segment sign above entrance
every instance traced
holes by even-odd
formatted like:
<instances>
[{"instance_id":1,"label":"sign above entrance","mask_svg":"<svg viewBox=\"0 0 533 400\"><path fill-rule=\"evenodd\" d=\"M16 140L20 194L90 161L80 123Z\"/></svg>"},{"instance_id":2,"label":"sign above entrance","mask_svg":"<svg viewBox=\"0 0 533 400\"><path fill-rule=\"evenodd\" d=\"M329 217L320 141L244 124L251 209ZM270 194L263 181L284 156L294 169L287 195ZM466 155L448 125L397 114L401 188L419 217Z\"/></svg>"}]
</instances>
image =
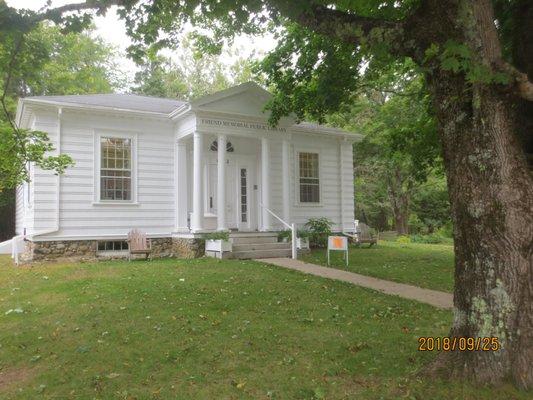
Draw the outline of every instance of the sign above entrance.
<instances>
[{"instance_id":1,"label":"sign above entrance","mask_svg":"<svg viewBox=\"0 0 533 400\"><path fill-rule=\"evenodd\" d=\"M257 123L250 123L242 121L232 121L215 119L201 118L200 121L202 125L206 125L224 127L245 129L249 129L265 131L286 132L286 128L280 127L272 127L267 124Z\"/></svg>"}]
</instances>

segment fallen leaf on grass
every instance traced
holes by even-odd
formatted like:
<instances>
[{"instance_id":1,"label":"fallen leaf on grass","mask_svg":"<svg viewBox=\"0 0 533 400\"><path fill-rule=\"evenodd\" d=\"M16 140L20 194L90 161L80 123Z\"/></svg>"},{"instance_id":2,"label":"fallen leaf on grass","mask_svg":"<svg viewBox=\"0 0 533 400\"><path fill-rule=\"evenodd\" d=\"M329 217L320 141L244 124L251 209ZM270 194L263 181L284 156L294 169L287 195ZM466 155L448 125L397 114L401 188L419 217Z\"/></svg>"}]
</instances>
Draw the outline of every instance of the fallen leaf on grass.
<instances>
[{"instance_id":1,"label":"fallen leaf on grass","mask_svg":"<svg viewBox=\"0 0 533 400\"><path fill-rule=\"evenodd\" d=\"M246 382L244 381L240 381L240 382L233 380L232 383L232 385L236 387L238 389L243 389L246 384Z\"/></svg>"},{"instance_id":2,"label":"fallen leaf on grass","mask_svg":"<svg viewBox=\"0 0 533 400\"><path fill-rule=\"evenodd\" d=\"M23 309L19 308L14 308L16 309L11 309L5 312L5 315L8 315L12 313L15 313L19 314L24 312Z\"/></svg>"}]
</instances>

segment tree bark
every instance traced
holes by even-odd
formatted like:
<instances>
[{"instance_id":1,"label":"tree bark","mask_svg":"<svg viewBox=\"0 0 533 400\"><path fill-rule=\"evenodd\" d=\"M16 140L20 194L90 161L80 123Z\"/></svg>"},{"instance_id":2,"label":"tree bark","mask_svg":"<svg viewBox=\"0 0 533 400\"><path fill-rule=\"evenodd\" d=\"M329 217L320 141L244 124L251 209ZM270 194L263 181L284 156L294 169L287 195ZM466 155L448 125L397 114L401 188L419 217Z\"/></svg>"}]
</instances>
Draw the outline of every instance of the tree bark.
<instances>
[{"instance_id":1,"label":"tree bark","mask_svg":"<svg viewBox=\"0 0 533 400\"><path fill-rule=\"evenodd\" d=\"M412 186L409 182L405 182L406 178L402 174L399 166L394 166L388 177L388 190L389 198L392 208L394 220L394 228L399 235L408 235L408 223L410 211L410 193ZM407 177L407 181L411 178Z\"/></svg>"},{"instance_id":2,"label":"tree bark","mask_svg":"<svg viewBox=\"0 0 533 400\"><path fill-rule=\"evenodd\" d=\"M450 334L453 337L497 337L502 349L496 351L458 351L441 353L431 370L460 378L472 378L478 382L495 384L511 377L522 388L533 388L533 269L533 179L528 167L520 132L516 105L520 100L494 85L468 82L463 75L435 69L427 75L434 102L443 149L454 226L455 266L454 319ZM455 29L460 18L460 10L469 12L471 20L464 22L463 38L480 61L489 65L502 54L493 23L492 7L487 0L466 0L447 5L457 5L456 26L447 21L450 29Z\"/></svg>"}]
</instances>

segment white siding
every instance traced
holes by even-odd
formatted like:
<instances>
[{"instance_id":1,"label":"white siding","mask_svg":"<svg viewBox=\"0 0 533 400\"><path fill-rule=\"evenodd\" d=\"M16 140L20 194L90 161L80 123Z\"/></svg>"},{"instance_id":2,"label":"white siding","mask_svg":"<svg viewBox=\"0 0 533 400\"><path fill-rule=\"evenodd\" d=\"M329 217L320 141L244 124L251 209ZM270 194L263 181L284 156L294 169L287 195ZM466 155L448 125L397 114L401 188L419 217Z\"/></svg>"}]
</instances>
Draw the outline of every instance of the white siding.
<instances>
[{"instance_id":1,"label":"white siding","mask_svg":"<svg viewBox=\"0 0 533 400\"><path fill-rule=\"evenodd\" d=\"M57 195L57 177L53 171L49 171L43 170L35 166L34 171L34 176L32 183L33 195L31 196L33 208L30 212L33 211L33 224L28 227L28 234L48 231L56 227L56 211L55 207ZM36 111L33 129L46 132L50 141L57 150L58 143L58 133L59 127L57 111L52 110L48 111Z\"/></svg>"},{"instance_id":2,"label":"white siding","mask_svg":"<svg viewBox=\"0 0 533 400\"><path fill-rule=\"evenodd\" d=\"M176 216L175 209L174 157L176 138L193 130L195 120L188 117L176 125L171 121L106 115L95 111L91 113L71 110L64 110L59 124L57 111L37 111L34 128L48 132L50 138L57 146L59 130L61 152L69 154L77 163L58 179L51 171L43 171L36 168L32 186L34 205L32 209L24 209L21 189L17 189L17 232L22 234L22 228L27 227L28 233L54 230L56 226L57 202L59 198L59 231L46 234L42 238L124 237L131 228L139 228L151 235L170 235L175 227ZM254 217L260 227L259 207L261 186L261 137L265 134L270 140L270 168L271 208L278 215L282 216L282 140L290 137L290 187L291 221L303 226L309 218L326 217L333 221L335 230L350 227L354 221L352 143L338 138L288 131L265 132L261 130L210 126L204 145L205 154L213 157L217 154L208 150L217 133L225 133L235 149L234 156L252 156L256 162L255 183L258 189L250 193ZM136 204L99 204L97 197L97 179L99 171L95 170L97 152L95 135L115 132L132 135L136 137ZM297 151L319 152L321 196L321 202L317 205L298 204L298 167L295 156ZM185 189L191 197L192 158L188 162L189 185ZM192 152L191 139L187 137L188 158ZM281 229L281 224L272 217L272 224L275 229ZM58 180L60 185L59 197L57 190ZM189 200L189 213L193 203ZM202 132L207 133L203 126Z\"/></svg>"},{"instance_id":3,"label":"white siding","mask_svg":"<svg viewBox=\"0 0 533 400\"><path fill-rule=\"evenodd\" d=\"M125 118L69 111L63 111L61 122L61 150L72 157L76 164L61 176L59 203L60 205L59 232L48 235L55 237L61 236L70 238L85 237L125 236L131 228L139 228L152 235L170 235L174 227L174 131L170 122L132 118ZM137 204L98 204L95 172L97 178L100 171L95 171L95 158L97 154L94 132L108 133L121 132L136 135L137 155L136 163L137 177ZM36 201L36 225L40 229L53 227L55 223L55 178L47 172L41 172L38 177L39 182Z\"/></svg>"},{"instance_id":4,"label":"white siding","mask_svg":"<svg viewBox=\"0 0 533 400\"><path fill-rule=\"evenodd\" d=\"M345 141L340 144L343 154L343 164L340 163L339 142L336 138L309 137L309 135L292 134L293 150L290 154L291 176L290 182L292 207L291 214L293 221L300 226L306 223L309 218L325 217L331 220L335 231L340 231L353 225L354 212L353 189L353 164L352 143ZM314 152L319 153L319 160L321 200L319 205L298 203L298 166L296 156L297 151ZM342 203L343 217L341 222L341 172L343 176ZM279 203L278 209L281 209L281 203ZM281 188L281 182L277 185Z\"/></svg>"}]
</instances>

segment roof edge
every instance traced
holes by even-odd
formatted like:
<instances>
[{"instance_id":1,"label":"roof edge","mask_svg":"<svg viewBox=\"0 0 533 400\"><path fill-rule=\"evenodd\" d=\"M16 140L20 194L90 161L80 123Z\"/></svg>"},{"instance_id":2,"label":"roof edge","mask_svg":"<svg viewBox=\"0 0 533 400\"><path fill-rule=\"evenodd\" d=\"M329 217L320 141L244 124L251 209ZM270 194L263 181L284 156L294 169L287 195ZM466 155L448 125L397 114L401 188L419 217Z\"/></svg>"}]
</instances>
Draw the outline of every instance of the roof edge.
<instances>
[{"instance_id":1,"label":"roof edge","mask_svg":"<svg viewBox=\"0 0 533 400\"><path fill-rule=\"evenodd\" d=\"M142 115L168 119L170 114L166 113L162 113L150 111L137 110L104 106L90 105L57 101L46 100L44 99L20 98L23 107L26 104L32 104L66 108L74 109L102 111L123 113L124 114L142 114Z\"/></svg>"}]
</instances>

